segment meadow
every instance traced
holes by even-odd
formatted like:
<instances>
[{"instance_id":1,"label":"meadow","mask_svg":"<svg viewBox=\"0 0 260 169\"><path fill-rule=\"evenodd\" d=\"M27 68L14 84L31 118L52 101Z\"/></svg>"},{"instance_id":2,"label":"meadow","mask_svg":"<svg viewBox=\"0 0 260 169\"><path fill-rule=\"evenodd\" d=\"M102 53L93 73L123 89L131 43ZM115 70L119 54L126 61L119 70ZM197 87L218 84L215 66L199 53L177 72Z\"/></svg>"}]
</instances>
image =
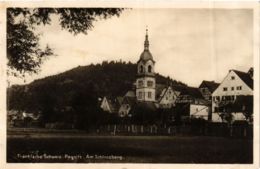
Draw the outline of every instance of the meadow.
<instances>
[{"instance_id":1,"label":"meadow","mask_svg":"<svg viewBox=\"0 0 260 169\"><path fill-rule=\"evenodd\" d=\"M242 163L253 163L253 143L252 139L240 139L219 137L199 136L109 136L111 135L103 136L94 135L92 136L82 133L77 134L72 132L67 134L63 133L52 133L25 135L9 135L7 139L7 162L14 163L19 162L23 163L30 162L44 162L55 163L59 162L74 163L153 163L223 163L227 164Z\"/></svg>"}]
</instances>

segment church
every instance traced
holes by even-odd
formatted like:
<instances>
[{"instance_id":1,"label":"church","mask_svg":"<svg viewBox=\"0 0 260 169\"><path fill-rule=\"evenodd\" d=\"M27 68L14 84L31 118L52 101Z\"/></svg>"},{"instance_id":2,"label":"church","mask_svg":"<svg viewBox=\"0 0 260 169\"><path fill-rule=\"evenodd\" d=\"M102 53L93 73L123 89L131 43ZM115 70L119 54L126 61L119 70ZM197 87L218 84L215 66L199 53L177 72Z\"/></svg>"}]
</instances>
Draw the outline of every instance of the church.
<instances>
[{"instance_id":1,"label":"church","mask_svg":"<svg viewBox=\"0 0 260 169\"><path fill-rule=\"evenodd\" d=\"M129 114L132 107L138 104L143 104L141 105L147 106L151 109L154 110L158 108L171 108L174 104L178 96L179 92L174 91L171 86L167 85L160 84L156 84L155 67L155 62L149 48L150 43L149 45L148 29L146 29L146 33L144 43L144 49L139 58L137 62L137 69L136 80L133 84L133 89L128 91L124 96L115 98L103 97L101 104L101 108L105 111L112 113L118 113L119 116L123 117Z\"/></svg>"},{"instance_id":2,"label":"church","mask_svg":"<svg viewBox=\"0 0 260 169\"><path fill-rule=\"evenodd\" d=\"M126 92L125 96L119 96L115 98L111 98L107 96L103 97L100 106L104 111L111 113L115 113L122 117L129 116L132 109L137 106L143 106L153 111L157 109L167 109L175 107L177 103L186 104L194 104L198 107L197 103L201 103L201 100L205 100L204 99L199 89L181 85L173 85L169 80L169 84L161 84L156 82L155 61L151 52L149 48L150 46L148 34L148 29L146 29L144 44L144 49L141 54L137 62L136 79L133 83L133 89ZM187 114L190 116L190 110Z\"/></svg>"}]
</instances>

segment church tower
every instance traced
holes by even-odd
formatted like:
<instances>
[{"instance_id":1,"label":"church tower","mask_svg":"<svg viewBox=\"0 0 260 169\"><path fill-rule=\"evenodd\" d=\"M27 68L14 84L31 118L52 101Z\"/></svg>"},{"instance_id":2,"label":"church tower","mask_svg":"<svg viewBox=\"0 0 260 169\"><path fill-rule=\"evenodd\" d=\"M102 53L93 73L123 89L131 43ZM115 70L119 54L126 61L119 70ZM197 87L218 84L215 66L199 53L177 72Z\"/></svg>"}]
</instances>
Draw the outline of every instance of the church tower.
<instances>
[{"instance_id":1,"label":"church tower","mask_svg":"<svg viewBox=\"0 0 260 169\"><path fill-rule=\"evenodd\" d=\"M149 29L146 29L146 33L144 45L144 50L141 55L140 58L137 63L137 71L136 90L136 96L138 101L153 102L155 102L155 89L156 85L154 69L155 62L153 59L152 55L149 50L148 30Z\"/></svg>"}]
</instances>

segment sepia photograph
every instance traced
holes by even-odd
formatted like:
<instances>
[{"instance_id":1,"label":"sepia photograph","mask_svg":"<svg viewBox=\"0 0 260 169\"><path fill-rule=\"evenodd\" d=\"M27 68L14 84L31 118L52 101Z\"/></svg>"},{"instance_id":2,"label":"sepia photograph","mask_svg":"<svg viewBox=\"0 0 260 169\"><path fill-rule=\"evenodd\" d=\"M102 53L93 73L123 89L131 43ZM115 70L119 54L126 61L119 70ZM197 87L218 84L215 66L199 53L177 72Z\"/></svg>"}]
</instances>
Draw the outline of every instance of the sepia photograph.
<instances>
[{"instance_id":1,"label":"sepia photograph","mask_svg":"<svg viewBox=\"0 0 260 169\"><path fill-rule=\"evenodd\" d=\"M254 78L259 83L259 68L256 63L255 34L260 24L255 22L255 8L246 6L227 6L215 6L201 7L189 5L180 7L170 6L106 6L73 7L59 6L9 6L5 8L6 40L6 89L6 138L5 163L10 164L41 163L125 164L254 164L256 161L254 141L257 137L254 125L259 124L258 105L254 99L259 97L259 86L254 86Z\"/></svg>"}]
</instances>

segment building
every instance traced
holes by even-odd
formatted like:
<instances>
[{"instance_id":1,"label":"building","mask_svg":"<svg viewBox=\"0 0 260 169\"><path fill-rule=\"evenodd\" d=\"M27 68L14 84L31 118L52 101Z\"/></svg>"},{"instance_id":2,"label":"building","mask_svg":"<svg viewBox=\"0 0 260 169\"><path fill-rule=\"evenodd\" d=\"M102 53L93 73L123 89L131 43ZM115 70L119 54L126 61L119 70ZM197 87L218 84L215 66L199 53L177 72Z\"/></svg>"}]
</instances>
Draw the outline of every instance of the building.
<instances>
[{"instance_id":1,"label":"building","mask_svg":"<svg viewBox=\"0 0 260 169\"><path fill-rule=\"evenodd\" d=\"M199 85L199 89L205 99L211 102L212 98L212 94L219 85L220 84L213 81L205 81L205 80Z\"/></svg>"},{"instance_id":2,"label":"building","mask_svg":"<svg viewBox=\"0 0 260 169\"><path fill-rule=\"evenodd\" d=\"M127 92L123 98L122 102L119 109L118 113L120 117L124 117L129 115L130 111L136 104L136 99L135 92L130 90L130 91Z\"/></svg>"},{"instance_id":3,"label":"building","mask_svg":"<svg viewBox=\"0 0 260 169\"><path fill-rule=\"evenodd\" d=\"M119 109L120 105L120 97L114 98L109 97L105 96L105 98L104 96L101 102L100 107L103 111L105 111L111 113L117 113Z\"/></svg>"},{"instance_id":4,"label":"building","mask_svg":"<svg viewBox=\"0 0 260 169\"><path fill-rule=\"evenodd\" d=\"M156 87L156 83L154 70L155 62L151 53L149 50L148 30L146 28L146 33L144 45L144 50L140 56L140 58L137 63L137 70L136 89L136 93L137 101L142 102L155 102L156 100L155 96L156 92L155 91Z\"/></svg>"},{"instance_id":5,"label":"building","mask_svg":"<svg viewBox=\"0 0 260 169\"><path fill-rule=\"evenodd\" d=\"M217 122L242 120L246 120L245 112L243 110L247 109L251 109L253 108L249 108L237 109L243 102L246 103L247 101L243 100L244 98L251 100L250 98L253 98L253 83L252 74L235 70L230 70L222 82L214 92L213 91L212 98L212 121ZM239 101L243 96L242 100L244 101ZM245 97L245 96L249 96L250 97Z\"/></svg>"},{"instance_id":6,"label":"building","mask_svg":"<svg viewBox=\"0 0 260 169\"><path fill-rule=\"evenodd\" d=\"M170 85L166 86L166 84L162 89L161 91L159 88L156 88L156 91L158 94L156 98L157 98L157 107L160 108L171 108L175 106L175 103L179 94L179 92L173 90L172 86Z\"/></svg>"},{"instance_id":7,"label":"building","mask_svg":"<svg viewBox=\"0 0 260 169\"><path fill-rule=\"evenodd\" d=\"M176 91L179 91L179 95L176 100L176 105L175 110L180 113L182 117L191 118L201 118L207 120L208 120L211 118L210 114L210 105L208 101L204 99L203 95L202 94L199 89L200 88L190 87L186 86L188 87L180 87L176 88Z\"/></svg>"}]
</instances>

